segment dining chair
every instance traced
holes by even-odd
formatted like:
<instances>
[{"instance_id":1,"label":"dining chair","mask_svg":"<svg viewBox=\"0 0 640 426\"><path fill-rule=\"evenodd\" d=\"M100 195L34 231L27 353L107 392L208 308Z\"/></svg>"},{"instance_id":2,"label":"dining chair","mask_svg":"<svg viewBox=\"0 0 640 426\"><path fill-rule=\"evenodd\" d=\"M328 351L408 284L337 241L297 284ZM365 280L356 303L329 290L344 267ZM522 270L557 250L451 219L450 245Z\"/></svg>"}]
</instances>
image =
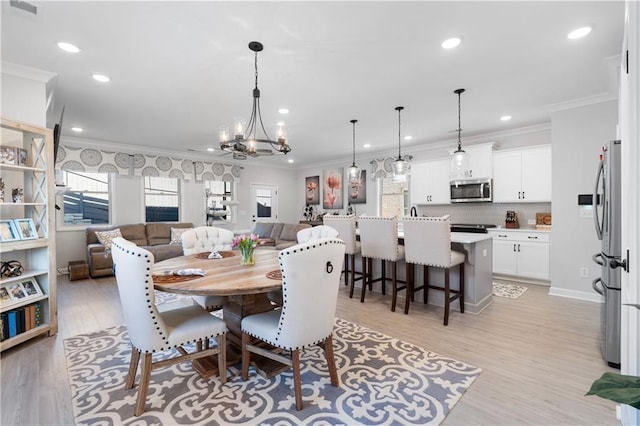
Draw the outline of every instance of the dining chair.
<instances>
[{"instance_id":1,"label":"dining chair","mask_svg":"<svg viewBox=\"0 0 640 426\"><path fill-rule=\"evenodd\" d=\"M345 242L345 258L344 262L345 280L345 285L350 285L349 296L352 299L356 280L363 280L361 272L357 272L355 266L356 255L361 253L361 243L357 241L356 232L356 219L355 215L323 215L323 223L337 230L339 234L339 238ZM355 275L359 275L357 279Z\"/></svg>"},{"instance_id":2,"label":"dining chair","mask_svg":"<svg viewBox=\"0 0 640 426\"><path fill-rule=\"evenodd\" d=\"M146 399L152 371L173 364L216 355L221 384L226 382L226 336L227 328L224 321L212 315L200 306L194 304L160 311L155 303L152 273L154 258L152 253L118 236L112 243L112 253L117 284L125 322L132 347L131 360L124 389L131 389L134 384L141 353L142 355L142 368L135 411L135 415L139 416L144 412ZM217 342L216 347L188 352L183 346L196 343L198 349L202 349L202 342L214 337ZM164 352L172 352L175 348L181 355L162 360L153 361L153 354Z\"/></svg>"},{"instance_id":3,"label":"dining chair","mask_svg":"<svg viewBox=\"0 0 640 426\"><path fill-rule=\"evenodd\" d=\"M345 251L344 241L332 238L307 242L282 250L278 257L282 274L283 304L282 309L247 316L242 319L242 378L248 380L251 353L258 354L292 367L296 406L297 410L303 409L301 381L300 352L305 348L316 345L323 346L332 386L340 386L333 351L332 337L340 278L341 274L340 267ZM265 349L261 341L274 347L273 351ZM314 364L313 369L320 368Z\"/></svg>"},{"instance_id":4,"label":"dining chair","mask_svg":"<svg viewBox=\"0 0 640 426\"><path fill-rule=\"evenodd\" d=\"M460 312L464 313L464 270L465 254L451 249L450 217L448 215L441 217L403 217L404 240L407 275L412 274L414 265L423 265L423 285L419 287L410 286L411 298L416 291L423 290L423 302L427 304L429 289L444 291L444 326L448 325L450 304L458 298L460 302ZM444 268L444 285L435 285L429 282L429 267ZM459 284L458 289L450 289L450 269L459 265Z\"/></svg>"},{"instance_id":5,"label":"dining chair","mask_svg":"<svg viewBox=\"0 0 640 426\"><path fill-rule=\"evenodd\" d=\"M338 237L338 232L335 228L328 226L322 225L312 227L303 229L297 232L297 243L302 243L323 238L334 238Z\"/></svg>"},{"instance_id":6,"label":"dining chair","mask_svg":"<svg viewBox=\"0 0 640 426\"><path fill-rule=\"evenodd\" d=\"M409 309L409 295L407 280L399 280L397 274L397 263L405 258L405 250L403 246L398 244L398 225L397 217L379 217L362 215L358 220L360 235L362 262L362 269L364 278L361 295L361 302L364 302L367 284L371 290L373 282L381 281L381 288L382 294L386 294L386 262L391 262L392 268L392 294L391 311L395 313L398 291L405 290L406 297L404 313L407 314ZM381 260L381 276L374 279L372 273L373 259ZM398 282L406 285L398 286Z\"/></svg>"},{"instance_id":7,"label":"dining chair","mask_svg":"<svg viewBox=\"0 0 640 426\"><path fill-rule=\"evenodd\" d=\"M234 235L232 231L222 228L210 226L201 226L186 231L181 235L182 240L183 254L187 255L217 251L225 251L232 250L232 246ZM192 296L194 301L208 310L213 311L221 309L227 298L223 296Z\"/></svg>"}]
</instances>

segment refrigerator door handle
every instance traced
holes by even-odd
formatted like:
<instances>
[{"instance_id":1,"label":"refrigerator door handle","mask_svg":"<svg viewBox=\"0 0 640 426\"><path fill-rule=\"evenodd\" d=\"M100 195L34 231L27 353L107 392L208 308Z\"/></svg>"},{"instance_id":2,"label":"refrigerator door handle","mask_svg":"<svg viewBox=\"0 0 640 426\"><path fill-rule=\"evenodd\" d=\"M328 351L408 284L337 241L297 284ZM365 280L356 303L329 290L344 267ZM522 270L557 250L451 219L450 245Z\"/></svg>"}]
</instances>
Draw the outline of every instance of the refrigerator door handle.
<instances>
[{"instance_id":1,"label":"refrigerator door handle","mask_svg":"<svg viewBox=\"0 0 640 426\"><path fill-rule=\"evenodd\" d=\"M599 164L596 178L592 201L593 215L596 232L598 240L602 240L603 234L604 210L603 206L602 213L602 221L599 220L598 213L598 204L599 199L598 192L598 187L602 177L604 178L603 174L604 168L604 162L602 159ZM605 198L605 194L603 194L603 203ZM604 186L603 189L604 192Z\"/></svg>"},{"instance_id":2,"label":"refrigerator door handle","mask_svg":"<svg viewBox=\"0 0 640 426\"><path fill-rule=\"evenodd\" d=\"M599 294L603 296L604 296L604 289L601 289L598 285L598 283L602 283L602 282L601 278L597 278L592 281L592 286L594 290L595 291Z\"/></svg>"}]
</instances>

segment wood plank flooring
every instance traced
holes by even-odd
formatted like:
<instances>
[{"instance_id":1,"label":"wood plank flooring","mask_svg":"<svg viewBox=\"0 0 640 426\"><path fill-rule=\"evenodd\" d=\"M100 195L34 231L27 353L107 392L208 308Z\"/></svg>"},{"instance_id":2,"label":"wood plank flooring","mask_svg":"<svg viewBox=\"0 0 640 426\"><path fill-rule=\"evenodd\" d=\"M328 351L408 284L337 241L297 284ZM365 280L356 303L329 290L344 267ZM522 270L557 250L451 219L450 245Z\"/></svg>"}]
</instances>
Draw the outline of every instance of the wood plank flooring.
<instances>
[{"instance_id":1,"label":"wood plank flooring","mask_svg":"<svg viewBox=\"0 0 640 426\"><path fill-rule=\"evenodd\" d=\"M546 295L549 288L527 284L528 290L517 300L494 297L494 303L479 315L463 314L452 310L448 328L442 325L443 309L418 302L412 304L410 314L406 317L400 309L394 313L390 312L390 297L368 292L364 305L359 302L359 298L348 299L348 287L342 286L338 302L337 316L433 351L482 368L482 373L445 420L444 425L617 425L614 403L594 396L584 396L593 381L606 371L617 371L606 366L598 349L599 305ZM71 282L65 276L58 276L59 332L57 336L38 338L1 353L1 412L0 425L74 425L63 345L64 338L121 324L123 319L114 278L91 279ZM399 306L403 306L404 298L399 296Z\"/></svg>"}]
</instances>

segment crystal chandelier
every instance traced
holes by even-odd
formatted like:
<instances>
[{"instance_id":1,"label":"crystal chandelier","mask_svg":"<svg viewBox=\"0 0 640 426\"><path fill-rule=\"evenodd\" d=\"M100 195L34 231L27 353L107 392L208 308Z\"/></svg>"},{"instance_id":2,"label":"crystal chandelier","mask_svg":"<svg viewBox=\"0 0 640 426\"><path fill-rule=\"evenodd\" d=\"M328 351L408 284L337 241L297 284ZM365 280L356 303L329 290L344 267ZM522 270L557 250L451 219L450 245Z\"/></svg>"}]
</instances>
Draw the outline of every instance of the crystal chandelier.
<instances>
[{"instance_id":1,"label":"crystal chandelier","mask_svg":"<svg viewBox=\"0 0 640 426\"><path fill-rule=\"evenodd\" d=\"M467 175L469 168L469 155L462 149L461 138L461 117L460 96L466 90L462 88L454 90L454 93L458 95L458 127L457 131L458 135L457 150L452 153L450 160L450 179L469 177Z\"/></svg>"},{"instance_id":2,"label":"crystal chandelier","mask_svg":"<svg viewBox=\"0 0 640 426\"><path fill-rule=\"evenodd\" d=\"M351 186L359 186L360 184L361 171L355 163L355 138L356 140L355 131L355 126L358 120L354 119L350 121L353 127L353 156L352 165L348 169L349 181Z\"/></svg>"},{"instance_id":3,"label":"crystal chandelier","mask_svg":"<svg viewBox=\"0 0 640 426\"><path fill-rule=\"evenodd\" d=\"M285 130L283 125L279 126L277 136L277 140L272 140L267 133L264 127L261 115L260 104L260 91L258 88L258 69L257 60L258 52L263 51L263 46L261 42L253 41L248 44L250 50L254 52L255 56L254 62L255 66L255 86L253 90L253 102L251 114L248 122L241 120L237 120L234 124L232 137L227 127L221 127L219 135L221 150L232 153L234 159L245 159L249 156L254 157L264 156L276 154L286 154L292 150L287 143ZM261 128L263 137L256 135Z\"/></svg>"}]
</instances>

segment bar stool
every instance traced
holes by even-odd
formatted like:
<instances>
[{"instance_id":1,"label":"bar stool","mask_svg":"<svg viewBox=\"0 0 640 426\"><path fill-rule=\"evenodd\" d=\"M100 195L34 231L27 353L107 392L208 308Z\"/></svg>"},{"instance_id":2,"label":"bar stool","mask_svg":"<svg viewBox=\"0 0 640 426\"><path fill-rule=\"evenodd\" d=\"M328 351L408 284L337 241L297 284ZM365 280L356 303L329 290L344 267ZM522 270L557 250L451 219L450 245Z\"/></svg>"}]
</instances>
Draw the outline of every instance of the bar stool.
<instances>
[{"instance_id":1,"label":"bar stool","mask_svg":"<svg viewBox=\"0 0 640 426\"><path fill-rule=\"evenodd\" d=\"M344 241L346 246L344 263L345 281L345 285L350 285L349 294L349 298L353 297L355 281L359 280L363 280L362 273L355 270L355 256L361 252L361 243L356 240L356 220L355 215L325 215L323 218L323 224L338 230L339 238ZM356 279L356 274L359 275Z\"/></svg>"},{"instance_id":2,"label":"bar stool","mask_svg":"<svg viewBox=\"0 0 640 426\"><path fill-rule=\"evenodd\" d=\"M397 217L390 218L366 216L360 216L358 220L359 224L362 259L362 269L364 277L361 296L361 302L364 302L367 283L371 289L371 284L378 281L382 281L382 294L385 294L386 280L386 261L392 262L392 302L391 311L395 312L398 291L403 290L407 290L404 314L408 313L410 295L406 281L401 281L397 279L397 262L404 259L405 255L404 247L398 245L398 236ZM380 278L373 279L372 274L372 259L377 259L381 260L382 273ZM406 284L398 288L398 282Z\"/></svg>"},{"instance_id":3,"label":"bar stool","mask_svg":"<svg viewBox=\"0 0 640 426\"><path fill-rule=\"evenodd\" d=\"M407 275L413 275L413 265L423 265L424 276L423 285L419 287L410 286L408 299L413 299L413 293L422 289L424 304L428 302L428 289L434 289L444 291L444 326L448 325L450 304L458 298L460 302L460 312L464 314L464 270L465 254L460 252L451 250L450 219L448 215L441 217L404 217L403 221L405 250ZM443 268L445 281L443 286L432 285L429 281L429 266ZM450 288L450 269L459 264L459 289L455 290Z\"/></svg>"}]
</instances>

